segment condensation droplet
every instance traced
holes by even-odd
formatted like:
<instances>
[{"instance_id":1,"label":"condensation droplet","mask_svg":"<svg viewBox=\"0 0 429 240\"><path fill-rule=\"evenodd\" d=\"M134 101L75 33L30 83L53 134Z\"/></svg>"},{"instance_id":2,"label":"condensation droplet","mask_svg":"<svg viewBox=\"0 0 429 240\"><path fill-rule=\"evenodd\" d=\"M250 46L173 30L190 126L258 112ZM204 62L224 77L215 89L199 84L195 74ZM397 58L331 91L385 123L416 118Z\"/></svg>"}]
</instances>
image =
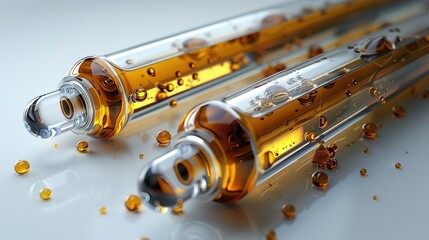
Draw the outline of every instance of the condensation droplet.
<instances>
[{"instance_id":1,"label":"condensation droplet","mask_svg":"<svg viewBox=\"0 0 429 240\"><path fill-rule=\"evenodd\" d=\"M156 98L157 101L160 102L166 99L167 97L167 93L163 91L161 91L157 93Z\"/></svg>"},{"instance_id":2,"label":"condensation droplet","mask_svg":"<svg viewBox=\"0 0 429 240\"><path fill-rule=\"evenodd\" d=\"M247 35L239 38L240 43L245 46L248 45L254 44L259 38L259 33L253 33L248 35Z\"/></svg>"},{"instance_id":3,"label":"condensation droplet","mask_svg":"<svg viewBox=\"0 0 429 240\"><path fill-rule=\"evenodd\" d=\"M317 91L312 91L314 92L311 92L307 94L306 94L297 100L299 101L301 105L306 106L311 106L315 101L316 96L317 98Z\"/></svg>"},{"instance_id":4,"label":"condensation droplet","mask_svg":"<svg viewBox=\"0 0 429 240\"><path fill-rule=\"evenodd\" d=\"M192 38L183 42L183 48L187 51L192 51L200 49L208 45L208 43L206 40L199 38Z\"/></svg>"},{"instance_id":5,"label":"condensation droplet","mask_svg":"<svg viewBox=\"0 0 429 240\"><path fill-rule=\"evenodd\" d=\"M175 74L176 77L181 77L182 75L183 74L179 71L176 71Z\"/></svg>"},{"instance_id":6,"label":"condensation droplet","mask_svg":"<svg viewBox=\"0 0 429 240\"><path fill-rule=\"evenodd\" d=\"M189 63L189 66L191 69L196 67L195 63Z\"/></svg>"},{"instance_id":7,"label":"condensation droplet","mask_svg":"<svg viewBox=\"0 0 429 240\"><path fill-rule=\"evenodd\" d=\"M180 79L177 80L177 84L180 86L182 86L184 84L184 80L180 78Z\"/></svg>"},{"instance_id":8,"label":"condensation droplet","mask_svg":"<svg viewBox=\"0 0 429 240\"><path fill-rule=\"evenodd\" d=\"M352 95L352 92L349 90L346 91L346 96L349 97L353 96Z\"/></svg>"},{"instance_id":9,"label":"condensation droplet","mask_svg":"<svg viewBox=\"0 0 429 240\"><path fill-rule=\"evenodd\" d=\"M163 91L166 90L169 92L172 92L174 89L174 84L170 83L158 83L158 88Z\"/></svg>"},{"instance_id":10,"label":"condensation droplet","mask_svg":"<svg viewBox=\"0 0 429 240\"><path fill-rule=\"evenodd\" d=\"M358 85L358 81L357 83L356 79L352 79L352 83L355 85Z\"/></svg>"},{"instance_id":11,"label":"condensation droplet","mask_svg":"<svg viewBox=\"0 0 429 240\"><path fill-rule=\"evenodd\" d=\"M376 201L378 200L378 196L377 195L373 195L372 198L375 202Z\"/></svg>"},{"instance_id":12,"label":"condensation droplet","mask_svg":"<svg viewBox=\"0 0 429 240\"><path fill-rule=\"evenodd\" d=\"M292 205L290 204L286 204L282 206L282 212L285 218L289 220L294 220L295 218L295 207Z\"/></svg>"},{"instance_id":13,"label":"condensation droplet","mask_svg":"<svg viewBox=\"0 0 429 240\"><path fill-rule=\"evenodd\" d=\"M89 146L88 142L84 141L79 141L76 145L76 150L82 153L88 153L89 151Z\"/></svg>"},{"instance_id":14,"label":"condensation droplet","mask_svg":"<svg viewBox=\"0 0 429 240\"><path fill-rule=\"evenodd\" d=\"M392 109L393 115L398 118L402 118L405 117L406 114L405 109L404 107L400 106L394 106Z\"/></svg>"},{"instance_id":15,"label":"condensation droplet","mask_svg":"<svg viewBox=\"0 0 429 240\"><path fill-rule=\"evenodd\" d=\"M287 20L284 14L273 14L266 17L262 20L262 24L266 25L277 24L281 23Z\"/></svg>"},{"instance_id":16,"label":"condensation droplet","mask_svg":"<svg viewBox=\"0 0 429 240\"><path fill-rule=\"evenodd\" d=\"M158 132L156 139L159 144L162 145L167 145L169 142L171 138L171 133L169 131L165 130Z\"/></svg>"},{"instance_id":17,"label":"condensation droplet","mask_svg":"<svg viewBox=\"0 0 429 240\"><path fill-rule=\"evenodd\" d=\"M155 69L153 68L148 68L147 72L149 76L154 77L155 77L156 73Z\"/></svg>"},{"instance_id":18,"label":"condensation droplet","mask_svg":"<svg viewBox=\"0 0 429 240\"><path fill-rule=\"evenodd\" d=\"M362 127L363 132L363 136L370 139L375 139L377 135L378 131L378 129L375 123L365 123Z\"/></svg>"},{"instance_id":19,"label":"condensation droplet","mask_svg":"<svg viewBox=\"0 0 429 240\"><path fill-rule=\"evenodd\" d=\"M385 36L379 36L372 39L370 40L366 43L361 52L363 57L367 56L371 56L379 54L383 54L391 51L395 49L396 48L394 42L387 37Z\"/></svg>"},{"instance_id":20,"label":"condensation droplet","mask_svg":"<svg viewBox=\"0 0 429 240\"><path fill-rule=\"evenodd\" d=\"M397 169L401 169L402 166L401 163L397 162L396 164L395 162L395 168Z\"/></svg>"},{"instance_id":21,"label":"condensation droplet","mask_svg":"<svg viewBox=\"0 0 429 240\"><path fill-rule=\"evenodd\" d=\"M143 159L144 158L144 154L142 153L140 153L139 156L140 159Z\"/></svg>"},{"instance_id":22,"label":"condensation droplet","mask_svg":"<svg viewBox=\"0 0 429 240\"><path fill-rule=\"evenodd\" d=\"M385 104L386 102L385 98L382 96L381 97L380 95L379 100L381 104Z\"/></svg>"},{"instance_id":23,"label":"condensation droplet","mask_svg":"<svg viewBox=\"0 0 429 240\"><path fill-rule=\"evenodd\" d=\"M144 101L147 97L148 95L146 89L142 88L139 88L135 89L132 95L132 97L131 97L134 102L139 102Z\"/></svg>"},{"instance_id":24,"label":"condensation droplet","mask_svg":"<svg viewBox=\"0 0 429 240\"><path fill-rule=\"evenodd\" d=\"M360 175L363 176L367 176L368 173L366 169L365 168L361 168L363 169L360 169Z\"/></svg>"},{"instance_id":25,"label":"condensation droplet","mask_svg":"<svg viewBox=\"0 0 429 240\"><path fill-rule=\"evenodd\" d=\"M134 63L135 62L131 59L127 59L126 62L126 64L130 65Z\"/></svg>"},{"instance_id":26,"label":"condensation droplet","mask_svg":"<svg viewBox=\"0 0 429 240\"><path fill-rule=\"evenodd\" d=\"M24 160L18 160L20 161L16 162L14 168L16 173L20 174L21 175L27 173L30 169L30 165L28 161Z\"/></svg>"},{"instance_id":27,"label":"condensation droplet","mask_svg":"<svg viewBox=\"0 0 429 240\"><path fill-rule=\"evenodd\" d=\"M52 195L52 191L48 188L44 188L40 190L39 195L42 200L47 200L51 199Z\"/></svg>"},{"instance_id":28,"label":"condensation droplet","mask_svg":"<svg viewBox=\"0 0 429 240\"><path fill-rule=\"evenodd\" d=\"M363 149L362 149L365 154L367 154L369 150L367 147L363 147Z\"/></svg>"},{"instance_id":29,"label":"condensation droplet","mask_svg":"<svg viewBox=\"0 0 429 240\"><path fill-rule=\"evenodd\" d=\"M140 197L136 195L129 195L125 200L124 204L127 209L132 212L136 212L140 211L140 210L142 206L142 201Z\"/></svg>"},{"instance_id":30,"label":"condensation droplet","mask_svg":"<svg viewBox=\"0 0 429 240\"><path fill-rule=\"evenodd\" d=\"M329 186L329 178L327 174L323 172L314 172L312 175L312 182L315 187L322 190L327 190Z\"/></svg>"},{"instance_id":31,"label":"condensation droplet","mask_svg":"<svg viewBox=\"0 0 429 240\"><path fill-rule=\"evenodd\" d=\"M270 86L266 89L264 94L266 98L270 100L270 102L272 102L276 104L279 103L283 102L289 99L289 93L286 89L285 87L278 85L274 85Z\"/></svg>"},{"instance_id":32,"label":"condensation droplet","mask_svg":"<svg viewBox=\"0 0 429 240\"><path fill-rule=\"evenodd\" d=\"M58 149L59 146L56 142L54 145L54 149Z\"/></svg>"},{"instance_id":33,"label":"condensation droplet","mask_svg":"<svg viewBox=\"0 0 429 240\"><path fill-rule=\"evenodd\" d=\"M197 80L198 78L198 73L193 73L192 75L192 79Z\"/></svg>"}]
</instances>

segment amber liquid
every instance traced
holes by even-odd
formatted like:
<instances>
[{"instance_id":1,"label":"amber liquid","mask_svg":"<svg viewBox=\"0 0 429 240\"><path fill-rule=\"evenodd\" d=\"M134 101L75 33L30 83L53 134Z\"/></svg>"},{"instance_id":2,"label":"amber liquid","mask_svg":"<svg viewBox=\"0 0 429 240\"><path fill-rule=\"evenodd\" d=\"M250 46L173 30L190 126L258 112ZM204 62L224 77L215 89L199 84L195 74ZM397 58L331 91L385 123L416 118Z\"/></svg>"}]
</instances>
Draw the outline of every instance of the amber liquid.
<instances>
[{"instance_id":1,"label":"amber liquid","mask_svg":"<svg viewBox=\"0 0 429 240\"><path fill-rule=\"evenodd\" d=\"M373 96L369 89L373 89L374 81L380 79L417 60L421 57L429 54L429 36L411 43L389 54L385 54L375 61L370 61L358 69L338 78L335 83L327 85L310 94L294 101L262 117L254 118L243 113L234 111L227 105L209 103L192 109L180 126L179 131L203 130L209 132L222 147L224 159L218 159L225 173L223 177L222 190L215 200L229 202L239 199L252 189L258 177L278 162L285 161L292 154L308 143L304 138L305 132L314 132L317 138L324 131L329 130L341 121L339 111L346 110L353 110L354 103L347 102L351 95L360 94L366 98L372 97L378 101L378 96ZM429 71L429 66L417 66L422 74ZM319 116L325 116L322 125ZM413 73L408 75L411 78L418 76ZM368 60L357 58L358 62ZM388 90L383 89L380 94ZM401 58L404 61L396 61ZM259 158L259 163L255 162Z\"/></svg>"},{"instance_id":2,"label":"amber liquid","mask_svg":"<svg viewBox=\"0 0 429 240\"><path fill-rule=\"evenodd\" d=\"M132 103L132 109L134 113L141 111L161 101L196 87L228 75L243 68L254 60L258 61L264 55L275 49L299 43L301 39L320 31L361 11L381 5L388 1L355 0L348 3L328 7L322 11L312 11L307 9L300 17L286 20L282 15L275 15L267 17L263 22L273 25L258 32L200 49L196 51L162 61L130 71L126 71L116 67L116 69L124 83L129 95L136 89L143 88L148 92L145 100ZM201 39L190 39L185 41L184 48L196 49L205 42ZM167 90L166 86L171 86Z\"/></svg>"}]
</instances>

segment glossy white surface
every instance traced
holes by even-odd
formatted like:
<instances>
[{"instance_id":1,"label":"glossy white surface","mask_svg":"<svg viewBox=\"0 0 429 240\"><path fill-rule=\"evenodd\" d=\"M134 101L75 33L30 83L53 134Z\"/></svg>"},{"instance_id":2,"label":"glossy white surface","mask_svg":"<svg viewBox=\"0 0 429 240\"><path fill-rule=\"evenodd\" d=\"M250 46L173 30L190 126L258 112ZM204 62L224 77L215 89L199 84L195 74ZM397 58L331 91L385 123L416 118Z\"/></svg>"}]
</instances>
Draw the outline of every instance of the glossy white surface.
<instances>
[{"instance_id":1,"label":"glossy white surface","mask_svg":"<svg viewBox=\"0 0 429 240\"><path fill-rule=\"evenodd\" d=\"M326 192L311 188L310 174L315 170L305 157L271 180L269 184L262 185L237 204L229 205L194 200L185 204L184 215L158 214L146 208L137 214L128 212L122 203L127 195L136 193L136 177L141 168L152 159L165 152L165 148L157 146L155 136L158 131L165 129L175 132L181 117L190 107L207 98L217 98L233 90L225 88L182 102L174 109L162 110L142 121L131 124L121 135L109 140L96 140L70 133L50 140L39 140L27 133L22 122L22 110L31 98L55 89L58 82L78 59L87 55L103 54L242 13L282 1L230 1L222 0L207 4L201 1L111 2L88 2L26 1L0 2L0 51L1 81L3 92L1 96L0 107L3 111L0 125L2 136L0 170L0 239L137 239L144 237L155 239L262 239L267 229L276 229L278 239L427 239L428 200L429 164L427 155L428 143L429 101L409 94L398 102L406 108L407 116L403 119L393 119L389 108L396 102L390 101L381 110L367 117L372 121L384 123L376 141L359 140L361 122L357 124L349 131L327 142L346 138L338 143L340 150L338 154L339 167L337 171L326 171L330 177L330 189ZM297 209L297 219L292 222L284 220L280 208L285 203L293 203ZM12 168L20 158L30 161L31 169L28 174L19 177ZM77 153L74 145L80 140L88 140L91 150L89 154ZM54 191L50 201L41 201L37 192L45 185ZM363 178L358 174L361 167L367 168L369 175ZM98 214L101 206L107 207L107 215ZM400 171L393 167L396 162L401 162L403 167ZM354 135L358 139L349 147L344 147L352 141ZM362 152L363 145L369 148L368 155ZM377 195L380 200L372 201L372 195ZM429 91L429 85L427 80L423 87ZM143 160L138 157L140 153L146 154ZM58 149L53 148L58 143Z\"/></svg>"}]
</instances>

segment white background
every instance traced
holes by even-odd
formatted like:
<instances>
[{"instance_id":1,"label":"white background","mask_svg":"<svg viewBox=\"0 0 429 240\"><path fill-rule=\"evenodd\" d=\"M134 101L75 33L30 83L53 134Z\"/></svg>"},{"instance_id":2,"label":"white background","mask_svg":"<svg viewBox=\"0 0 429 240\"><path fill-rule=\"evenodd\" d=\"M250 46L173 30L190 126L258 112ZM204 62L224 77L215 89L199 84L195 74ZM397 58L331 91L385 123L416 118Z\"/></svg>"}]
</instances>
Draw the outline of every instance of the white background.
<instances>
[{"instance_id":1,"label":"white background","mask_svg":"<svg viewBox=\"0 0 429 240\"><path fill-rule=\"evenodd\" d=\"M218 98L232 89L224 89L181 103L173 110L167 109L129 126L123 133L111 140L96 140L68 133L51 140L39 140L27 133L22 122L22 113L27 102L36 96L56 89L58 83L76 61L85 56L108 53L140 43L153 40L222 19L278 3L283 1L236 1L219 0L208 3L201 1L0 1L0 63L1 109L0 214L0 239L138 239L143 236L152 239L261 239L268 229L276 229L278 239L426 239L429 208L427 204L429 196L429 160L427 156L428 142L429 101L408 94L397 102L389 101L381 113L370 115L368 119L384 125L377 141L357 140L351 147L344 147L360 134L359 123L353 129L329 141L339 140L340 151L338 157L340 165L338 171L327 171L331 178L331 188L325 192L312 188L309 176L314 169L306 157L294 164L281 175L272 179L270 189L268 184L258 188L238 204L228 205L193 200L185 204L184 215L158 214L145 207L139 214L127 212L122 202L127 195L136 193L136 176L143 166L167 149L156 146L155 133L164 129L174 132L181 117L190 107L207 98ZM283 219L280 209L283 203L293 203L297 209L297 220L290 222ZM20 177L13 170L14 162L24 158L31 163L30 173ZM407 118L400 120L394 119L390 113L391 105L400 103L407 108ZM73 146L80 140L89 140L91 153L83 154L77 153ZM38 196L39 189L47 185L54 191L51 201L41 201ZM359 170L363 166L370 172L367 178L359 177ZM108 214L100 215L98 211L101 206L107 207ZM394 169L394 162L402 162L403 170ZM362 152L362 146L369 147L369 155ZM146 154L142 161L137 157L140 153ZM379 201L371 200L374 194L378 195ZM59 149L52 147L57 142Z\"/></svg>"}]
</instances>

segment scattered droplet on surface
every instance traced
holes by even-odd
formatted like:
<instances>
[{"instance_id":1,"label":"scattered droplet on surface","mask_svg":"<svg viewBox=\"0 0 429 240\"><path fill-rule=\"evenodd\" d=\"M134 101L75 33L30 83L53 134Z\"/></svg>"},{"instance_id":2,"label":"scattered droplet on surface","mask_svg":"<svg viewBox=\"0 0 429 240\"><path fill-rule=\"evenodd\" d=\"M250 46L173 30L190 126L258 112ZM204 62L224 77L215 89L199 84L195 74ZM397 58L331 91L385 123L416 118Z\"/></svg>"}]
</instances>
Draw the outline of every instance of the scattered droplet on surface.
<instances>
[{"instance_id":1,"label":"scattered droplet on surface","mask_svg":"<svg viewBox=\"0 0 429 240\"><path fill-rule=\"evenodd\" d=\"M317 56L323 53L324 53L324 52L323 48L317 45L313 45L311 46L310 47L308 53L308 58L312 58Z\"/></svg>"},{"instance_id":2,"label":"scattered droplet on surface","mask_svg":"<svg viewBox=\"0 0 429 240\"><path fill-rule=\"evenodd\" d=\"M363 149L362 149L365 154L367 154L369 150L367 147L363 147Z\"/></svg>"},{"instance_id":3,"label":"scattered droplet on surface","mask_svg":"<svg viewBox=\"0 0 429 240\"><path fill-rule=\"evenodd\" d=\"M166 99L167 97L167 93L163 91L161 91L157 93L156 98L157 101L160 102Z\"/></svg>"},{"instance_id":4,"label":"scattered droplet on surface","mask_svg":"<svg viewBox=\"0 0 429 240\"><path fill-rule=\"evenodd\" d=\"M155 69L153 68L148 68L147 72L149 76L155 77L156 73Z\"/></svg>"},{"instance_id":5,"label":"scattered droplet on surface","mask_svg":"<svg viewBox=\"0 0 429 240\"><path fill-rule=\"evenodd\" d=\"M312 181L313 185L319 189L323 190L327 190L329 185L329 178L327 174L323 172L314 172L312 175Z\"/></svg>"},{"instance_id":6,"label":"scattered droplet on surface","mask_svg":"<svg viewBox=\"0 0 429 240\"><path fill-rule=\"evenodd\" d=\"M103 206L103 208L102 206L99 210L99 213L103 215L107 213L107 208Z\"/></svg>"},{"instance_id":7,"label":"scattered droplet on surface","mask_svg":"<svg viewBox=\"0 0 429 240\"><path fill-rule=\"evenodd\" d=\"M320 116L319 119L319 128L325 128L328 124L328 122L325 116Z\"/></svg>"},{"instance_id":8,"label":"scattered droplet on surface","mask_svg":"<svg viewBox=\"0 0 429 240\"><path fill-rule=\"evenodd\" d=\"M89 146L88 142L84 141L79 141L76 145L76 150L82 153L88 153L89 151Z\"/></svg>"},{"instance_id":9,"label":"scattered droplet on surface","mask_svg":"<svg viewBox=\"0 0 429 240\"><path fill-rule=\"evenodd\" d=\"M314 142L316 141L316 137L314 133L310 132L305 132L304 135L304 139L308 142Z\"/></svg>"},{"instance_id":10,"label":"scattered droplet on surface","mask_svg":"<svg viewBox=\"0 0 429 240\"><path fill-rule=\"evenodd\" d=\"M276 240L276 234L274 230L269 230L265 235L266 240Z\"/></svg>"},{"instance_id":11,"label":"scattered droplet on surface","mask_svg":"<svg viewBox=\"0 0 429 240\"><path fill-rule=\"evenodd\" d=\"M326 148L324 144L324 141L320 141L318 146L315 151L313 155L312 161L318 168L325 169L327 166L327 164L331 157L330 158L330 153Z\"/></svg>"},{"instance_id":12,"label":"scattered droplet on surface","mask_svg":"<svg viewBox=\"0 0 429 240\"><path fill-rule=\"evenodd\" d=\"M368 173L366 169L365 168L361 168L363 169L360 169L360 175L363 176L367 176Z\"/></svg>"},{"instance_id":13,"label":"scattered droplet on surface","mask_svg":"<svg viewBox=\"0 0 429 240\"><path fill-rule=\"evenodd\" d=\"M346 91L346 96L348 97L352 96L352 92L349 90Z\"/></svg>"},{"instance_id":14,"label":"scattered droplet on surface","mask_svg":"<svg viewBox=\"0 0 429 240\"><path fill-rule=\"evenodd\" d=\"M30 165L28 161L24 160L18 160L20 161L16 162L14 168L16 173L20 174L20 175L24 174L28 172L30 168Z\"/></svg>"},{"instance_id":15,"label":"scattered droplet on surface","mask_svg":"<svg viewBox=\"0 0 429 240\"><path fill-rule=\"evenodd\" d=\"M171 138L171 133L168 131L165 130L158 132L156 139L159 144L162 145L167 145L169 142Z\"/></svg>"},{"instance_id":16,"label":"scattered droplet on surface","mask_svg":"<svg viewBox=\"0 0 429 240\"><path fill-rule=\"evenodd\" d=\"M401 163L397 162L396 164L395 162L395 168L397 169L401 169L402 166Z\"/></svg>"},{"instance_id":17,"label":"scattered droplet on surface","mask_svg":"<svg viewBox=\"0 0 429 240\"><path fill-rule=\"evenodd\" d=\"M392 108L393 114L394 116L398 118L402 118L405 117L406 111L405 113L405 108L401 106L395 106Z\"/></svg>"},{"instance_id":18,"label":"scattered droplet on surface","mask_svg":"<svg viewBox=\"0 0 429 240\"><path fill-rule=\"evenodd\" d=\"M378 129L375 123L365 123L362 127L363 132L363 136L370 139L375 139L377 137Z\"/></svg>"},{"instance_id":19,"label":"scattered droplet on surface","mask_svg":"<svg viewBox=\"0 0 429 240\"><path fill-rule=\"evenodd\" d=\"M144 158L144 154L142 153L140 153L139 156L140 159L143 159Z\"/></svg>"},{"instance_id":20,"label":"scattered droplet on surface","mask_svg":"<svg viewBox=\"0 0 429 240\"><path fill-rule=\"evenodd\" d=\"M193 73L192 75L192 79L195 80L199 79L198 78L198 73Z\"/></svg>"},{"instance_id":21,"label":"scattered droplet on surface","mask_svg":"<svg viewBox=\"0 0 429 240\"><path fill-rule=\"evenodd\" d=\"M183 201L182 199L178 199L176 204L172 209L172 214L176 215L180 215L183 214Z\"/></svg>"},{"instance_id":22,"label":"scattered droplet on surface","mask_svg":"<svg viewBox=\"0 0 429 240\"><path fill-rule=\"evenodd\" d=\"M376 201L378 200L378 196L377 195L373 195L372 198L375 202Z\"/></svg>"},{"instance_id":23,"label":"scattered droplet on surface","mask_svg":"<svg viewBox=\"0 0 429 240\"><path fill-rule=\"evenodd\" d=\"M136 195L129 195L125 200L125 202L124 203L126 208L130 211L135 212L140 211L142 205L142 201L140 197Z\"/></svg>"},{"instance_id":24,"label":"scattered droplet on surface","mask_svg":"<svg viewBox=\"0 0 429 240\"><path fill-rule=\"evenodd\" d=\"M265 170L269 169L274 162L275 161L275 157L273 152L272 151L268 151L266 152L265 152L262 158L262 168Z\"/></svg>"},{"instance_id":25,"label":"scattered droplet on surface","mask_svg":"<svg viewBox=\"0 0 429 240\"><path fill-rule=\"evenodd\" d=\"M177 84L180 86L182 86L184 84L184 80L180 78L180 79L177 80Z\"/></svg>"},{"instance_id":26,"label":"scattered droplet on surface","mask_svg":"<svg viewBox=\"0 0 429 240\"><path fill-rule=\"evenodd\" d=\"M51 199L52 195L52 191L48 188L44 188L40 190L39 195L42 200L47 200Z\"/></svg>"},{"instance_id":27,"label":"scattered droplet on surface","mask_svg":"<svg viewBox=\"0 0 429 240\"><path fill-rule=\"evenodd\" d=\"M54 145L54 149L58 149L58 145L59 146L56 142Z\"/></svg>"},{"instance_id":28,"label":"scattered droplet on surface","mask_svg":"<svg viewBox=\"0 0 429 240\"><path fill-rule=\"evenodd\" d=\"M135 62L131 59L127 59L126 62L126 64L130 65L134 63Z\"/></svg>"},{"instance_id":29,"label":"scattered droplet on surface","mask_svg":"<svg viewBox=\"0 0 429 240\"><path fill-rule=\"evenodd\" d=\"M176 107L177 105L177 100L173 99L174 100L171 100L169 104L171 108L172 107Z\"/></svg>"},{"instance_id":30,"label":"scattered droplet on surface","mask_svg":"<svg viewBox=\"0 0 429 240\"><path fill-rule=\"evenodd\" d=\"M282 206L282 212L285 218L289 220L294 220L295 218L295 207L293 205L289 204L286 204Z\"/></svg>"}]
</instances>

